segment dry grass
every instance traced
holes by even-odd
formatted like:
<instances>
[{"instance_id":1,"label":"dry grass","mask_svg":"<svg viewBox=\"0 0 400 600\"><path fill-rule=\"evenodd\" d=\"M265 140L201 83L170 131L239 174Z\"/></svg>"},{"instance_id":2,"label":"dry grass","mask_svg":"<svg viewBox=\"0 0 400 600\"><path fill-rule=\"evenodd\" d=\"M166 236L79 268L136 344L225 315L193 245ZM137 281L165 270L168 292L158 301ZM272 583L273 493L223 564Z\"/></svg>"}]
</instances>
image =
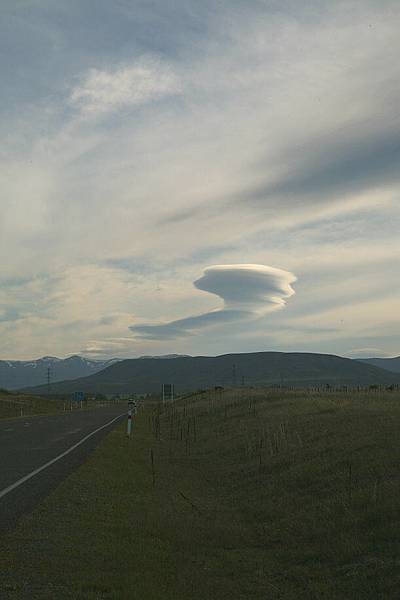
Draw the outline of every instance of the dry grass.
<instances>
[{"instance_id":1,"label":"dry grass","mask_svg":"<svg viewBox=\"0 0 400 600\"><path fill-rule=\"evenodd\" d=\"M114 403L111 401L106 401L90 400L79 403L71 402L70 397L48 396L39 396L6 391L0 389L0 419L14 418L19 417L27 417L36 415L55 414L61 412L73 410L90 410Z\"/></svg>"},{"instance_id":2,"label":"dry grass","mask_svg":"<svg viewBox=\"0 0 400 600\"><path fill-rule=\"evenodd\" d=\"M58 399L52 398L41 397L0 390L0 418L11 418L23 416L29 416L37 414L48 414L58 412L63 409L64 402Z\"/></svg>"},{"instance_id":3,"label":"dry grass","mask_svg":"<svg viewBox=\"0 0 400 600\"><path fill-rule=\"evenodd\" d=\"M210 392L178 401L172 406L148 405L142 410L134 427L134 438L127 440L123 426L112 432L84 466L67 479L32 515L25 517L16 531L4 538L0 544L5 598L137 599L144 600L246 599L329 600L396 598L400 584L399 568L400 444L398 435L400 420L398 392L354 393L349 394L239 390L232 392Z\"/></svg>"}]
</instances>

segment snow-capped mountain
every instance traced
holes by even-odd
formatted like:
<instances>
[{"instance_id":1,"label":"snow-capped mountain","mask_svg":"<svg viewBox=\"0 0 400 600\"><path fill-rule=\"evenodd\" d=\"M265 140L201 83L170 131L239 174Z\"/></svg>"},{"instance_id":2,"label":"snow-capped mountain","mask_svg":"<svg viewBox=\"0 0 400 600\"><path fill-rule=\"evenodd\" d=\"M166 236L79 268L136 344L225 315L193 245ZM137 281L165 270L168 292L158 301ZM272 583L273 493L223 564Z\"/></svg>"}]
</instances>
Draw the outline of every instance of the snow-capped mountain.
<instances>
[{"instance_id":1,"label":"snow-capped mountain","mask_svg":"<svg viewBox=\"0 0 400 600\"><path fill-rule=\"evenodd\" d=\"M35 360L24 361L6 360L0 360L0 388L10 389L16 389L44 384L48 382L48 376L50 376L50 384L58 381L69 380L87 376L96 373L118 361L120 359L98 360L90 359L75 355L64 359L48 356Z\"/></svg>"}]
</instances>

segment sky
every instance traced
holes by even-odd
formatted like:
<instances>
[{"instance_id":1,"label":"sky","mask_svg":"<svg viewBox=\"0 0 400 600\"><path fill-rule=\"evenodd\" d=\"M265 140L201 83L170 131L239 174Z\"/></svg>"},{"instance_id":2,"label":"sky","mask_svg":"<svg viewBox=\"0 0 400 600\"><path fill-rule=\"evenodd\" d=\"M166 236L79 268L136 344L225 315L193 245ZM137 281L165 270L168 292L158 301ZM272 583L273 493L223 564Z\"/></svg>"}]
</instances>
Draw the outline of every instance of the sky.
<instances>
[{"instance_id":1,"label":"sky","mask_svg":"<svg viewBox=\"0 0 400 600\"><path fill-rule=\"evenodd\" d=\"M0 65L1 71L0 144L0 359L20 359L78 354L93 358L124 357L178 353L216 355L230 352L297 351L330 353L353 357L400 355L400 235L400 9L398 1L248 0L97 0L2 0L0 11Z\"/></svg>"}]
</instances>

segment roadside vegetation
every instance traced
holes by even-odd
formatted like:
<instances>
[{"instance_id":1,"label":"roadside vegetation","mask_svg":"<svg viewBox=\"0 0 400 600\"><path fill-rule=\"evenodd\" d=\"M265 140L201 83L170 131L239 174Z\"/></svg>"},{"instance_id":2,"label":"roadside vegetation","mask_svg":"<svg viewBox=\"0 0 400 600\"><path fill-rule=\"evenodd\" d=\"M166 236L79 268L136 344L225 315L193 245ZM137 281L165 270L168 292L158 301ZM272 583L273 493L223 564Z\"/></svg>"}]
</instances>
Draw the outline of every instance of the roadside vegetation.
<instances>
[{"instance_id":1,"label":"roadside vegetation","mask_svg":"<svg viewBox=\"0 0 400 600\"><path fill-rule=\"evenodd\" d=\"M5 418L11 418L23 416L30 416L38 414L48 414L58 412L64 410L64 401L50 397L42 397L11 392L0 388L0 419Z\"/></svg>"},{"instance_id":2,"label":"roadside vegetation","mask_svg":"<svg viewBox=\"0 0 400 600\"><path fill-rule=\"evenodd\" d=\"M28 417L38 415L53 414L73 410L88 410L112 403L104 397L93 400L86 400L81 403L72 402L70 396L56 396L52 395L46 396L40 396L16 392L0 389L0 419L14 418L19 417Z\"/></svg>"},{"instance_id":3,"label":"roadside vegetation","mask_svg":"<svg viewBox=\"0 0 400 600\"><path fill-rule=\"evenodd\" d=\"M126 438L125 424L112 431L82 467L74 473L30 515L23 518L17 529L0 540L2 598L56 599L221 600L275 600L369 600L397 598L400 587L400 439L400 397L398 391L330 392L244 390L226 391L218 389L186 397L166 405L147 402L139 411L131 439Z\"/></svg>"}]
</instances>

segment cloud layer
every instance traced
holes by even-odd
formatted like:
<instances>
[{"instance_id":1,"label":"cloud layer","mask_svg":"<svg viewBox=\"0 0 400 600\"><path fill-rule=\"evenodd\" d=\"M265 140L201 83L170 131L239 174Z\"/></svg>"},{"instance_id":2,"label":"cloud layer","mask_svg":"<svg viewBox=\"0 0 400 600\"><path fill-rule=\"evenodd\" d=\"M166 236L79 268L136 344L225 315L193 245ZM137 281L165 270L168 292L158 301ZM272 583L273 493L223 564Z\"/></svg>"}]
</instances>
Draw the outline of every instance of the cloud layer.
<instances>
[{"instance_id":1,"label":"cloud layer","mask_svg":"<svg viewBox=\"0 0 400 600\"><path fill-rule=\"evenodd\" d=\"M174 338L184 336L208 326L230 324L238 321L251 320L268 312L284 307L287 299L295 293L291 285L297 278L290 272L264 265L248 264L239 264L235 265L219 265L207 267L204 271L204 275L193 283L197 289L219 296L224 301L224 308L160 324L150 324L136 325L129 327L137 336L149 339L159 339Z\"/></svg>"},{"instance_id":2,"label":"cloud layer","mask_svg":"<svg viewBox=\"0 0 400 600\"><path fill-rule=\"evenodd\" d=\"M22 2L4 0L0 8L2 99L0 107L0 184L3 192L0 207L0 331L3 358L27 358L41 354L65 355L83 350L111 357L177 352L185 354L274 349L345 353L354 348L376 348L398 355L400 282L396 276L400 251L400 122L399 1L350 0L346 2L276 0L203 0L100 2L94 12L87 2L72 1ZM237 273L237 264L267 262L297 274L296 296L287 309L268 314L287 299L283 281L254 271ZM198 279L205 265L234 265L234 271L208 271ZM134 337L128 329L133 322L136 328ZM167 338L174 333L173 349ZM186 335L205 330L207 335Z\"/></svg>"}]
</instances>

